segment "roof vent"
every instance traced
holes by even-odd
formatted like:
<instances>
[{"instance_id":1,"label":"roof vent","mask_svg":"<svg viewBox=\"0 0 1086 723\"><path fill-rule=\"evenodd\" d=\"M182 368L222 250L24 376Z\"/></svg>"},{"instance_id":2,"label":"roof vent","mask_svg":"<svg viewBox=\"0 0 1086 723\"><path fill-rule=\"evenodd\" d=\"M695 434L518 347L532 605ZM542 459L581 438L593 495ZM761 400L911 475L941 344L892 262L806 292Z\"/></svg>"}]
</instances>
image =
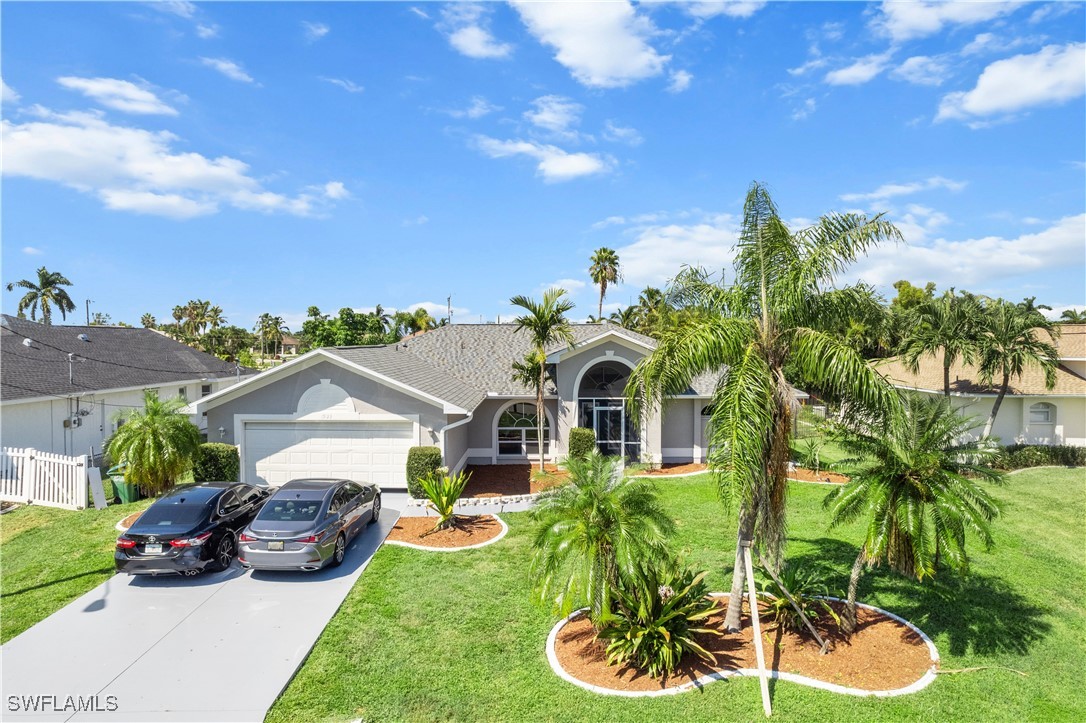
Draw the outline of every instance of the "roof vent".
<instances>
[{"instance_id":1,"label":"roof vent","mask_svg":"<svg viewBox=\"0 0 1086 723\"><path fill-rule=\"evenodd\" d=\"M33 343L31 339L29 338L24 338L23 343L22 341L23 346L27 347L28 348L33 348Z\"/></svg>"},{"instance_id":2,"label":"roof vent","mask_svg":"<svg viewBox=\"0 0 1086 723\"><path fill-rule=\"evenodd\" d=\"M85 342L89 342L90 340L87 334L83 333L80 333L77 337L80 341Z\"/></svg>"}]
</instances>

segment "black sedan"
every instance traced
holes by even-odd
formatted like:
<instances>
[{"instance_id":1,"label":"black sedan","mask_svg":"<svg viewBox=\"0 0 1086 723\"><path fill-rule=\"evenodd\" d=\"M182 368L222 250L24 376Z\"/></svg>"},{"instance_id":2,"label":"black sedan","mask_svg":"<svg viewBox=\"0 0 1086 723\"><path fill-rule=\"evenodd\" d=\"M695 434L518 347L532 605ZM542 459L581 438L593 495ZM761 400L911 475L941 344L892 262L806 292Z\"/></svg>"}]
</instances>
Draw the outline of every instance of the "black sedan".
<instances>
[{"instance_id":1,"label":"black sedan","mask_svg":"<svg viewBox=\"0 0 1086 723\"><path fill-rule=\"evenodd\" d=\"M271 494L271 490L230 482L210 482L175 489L154 502L117 541L115 553L116 571L131 574L172 574L195 575L203 571L218 571L228 568L237 553L237 533L251 522Z\"/></svg>"}]
</instances>

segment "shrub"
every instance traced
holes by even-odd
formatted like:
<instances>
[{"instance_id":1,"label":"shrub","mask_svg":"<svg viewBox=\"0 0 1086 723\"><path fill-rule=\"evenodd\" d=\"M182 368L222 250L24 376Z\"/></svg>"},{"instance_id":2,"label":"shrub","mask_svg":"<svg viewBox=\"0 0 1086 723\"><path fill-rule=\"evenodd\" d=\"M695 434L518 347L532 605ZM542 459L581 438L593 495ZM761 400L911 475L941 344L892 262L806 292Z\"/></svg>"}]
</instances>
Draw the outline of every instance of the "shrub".
<instances>
[{"instance_id":1,"label":"shrub","mask_svg":"<svg viewBox=\"0 0 1086 723\"><path fill-rule=\"evenodd\" d=\"M406 464L406 473L409 495L419 500L426 497L425 492L419 481L426 477L432 476L442 466L442 453L438 447L428 446L417 446L410 448Z\"/></svg>"},{"instance_id":2,"label":"shrub","mask_svg":"<svg viewBox=\"0 0 1086 723\"><path fill-rule=\"evenodd\" d=\"M434 526L434 531L453 526L455 522L454 509L456 503L462 494L470 478L470 473L465 475L462 471L455 475L449 475L447 468L440 468L434 474L421 478L419 484L430 503L426 506L439 516L439 522Z\"/></svg>"},{"instance_id":3,"label":"shrub","mask_svg":"<svg viewBox=\"0 0 1086 723\"><path fill-rule=\"evenodd\" d=\"M629 663L653 677L673 674L685 654L692 653L705 660L716 662L715 656L695 640L694 634L719 635L718 631L698 626L718 609L713 600L706 597L705 571L695 575L687 569L678 569L672 564L661 566L647 562L615 592L617 616L597 636L610 641L606 651L609 665Z\"/></svg>"},{"instance_id":4,"label":"shrub","mask_svg":"<svg viewBox=\"0 0 1086 723\"><path fill-rule=\"evenodd\" d=\"M592 429L580 427L575 427L570 430L568 438L568 457L575 459L584 459L596 446L596 442L595 433Z\"/></svg>"},{"instance_id":5,"label":"shrub","mask_svg":"<svg viewBox=\"0 0 1086 723\"><path fill-rule=\"evenodd\" d=\"M800 449L799 455L799 459L801 466L813 471L817 474L821 468L821 462L820 458L821 452L824 446L824 442L819 438L815 437L811 437L804 440Z\"/></svg>"},{"instance_id":6,"label":"shrub","mask_svg":"<svg viewBox=\"0 0 1086 723\"><path fill-rule=\"evenodd\" d=\"M193 465L194 482L221 481L238 482L240 473L240 460L238 450L235 446L223 443L204 443L199 446Z\"/></svg>"},{"instance_id":7,"label":"shrub","mask_svg":"<svg viewBox=\"0 0 1086 723\"><path fill-rule=\"evenodd\" d=\"M786 566L779 572L778 576L793 599L811 621L819 619L824 612L839 625L840 621L839 617L827 601L823 598L829 594L828 588L822 577L818 573L793 566ZM759 567L759 571L766 579L760 586L761 592L773 596L766 599L771 617L781 628L796 632L802 632L805 628L801 617L789 601L780 586L772 579L764 568Z\"/></svg>"},{"instance_id":8,"label":"shrub","mask_svg":"<svg viewBox=\"0 0 1086 723\"><path fill-rule=\"evenodd\" d=\"M1048 465L1075 466L1081 466L1086 465L1086 448L1067 445L1030 445L1017 444L1007 446L1004 451L1006 455L1001 455L1000 461L1005 468L1016 469Z\"/></svg>"}]
</instances>

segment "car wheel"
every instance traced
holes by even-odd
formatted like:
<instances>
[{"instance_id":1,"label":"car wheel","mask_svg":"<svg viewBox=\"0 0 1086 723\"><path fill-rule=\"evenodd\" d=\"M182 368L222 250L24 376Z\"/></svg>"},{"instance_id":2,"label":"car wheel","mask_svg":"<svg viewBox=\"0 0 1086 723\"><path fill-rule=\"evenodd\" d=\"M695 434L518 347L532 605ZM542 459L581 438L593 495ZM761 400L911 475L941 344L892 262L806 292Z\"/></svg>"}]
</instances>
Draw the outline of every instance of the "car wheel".
<instances>
[{"instance_id":1,"label":"car wheel","mask_svg":"<svg viewBox=\"0 0 1086 723\"><path fill-rule=\"evenodd\" d=\"M377 494L374 499L371 515L371 518L369 522L371 524L378 521L380 515L381 509L381 498L380 494Z\"/></svg>"},{"instance_id":2,"label":"car wheel","mask_svg":"<svg viewBox=\"0 0 1086 723\"><path fill-rule=\"evenodd\" d=\"M337 538L335 544L333 555L329 564L329 567L336 567L342 564L345 557L346 547L346 537L341 533Z\"/></svg>"},{"instance_id":3,"label":"car wheel","mask_svg":"<svg viewBox=\"0 0 1086 723\"><path fill-rule=\"evenodd\" d=\"M215 571L221 571L229 568L237 551L236 544L233 534L227 533L221 539L216 549L212 569Z\"/></svg>"}]
</instances>

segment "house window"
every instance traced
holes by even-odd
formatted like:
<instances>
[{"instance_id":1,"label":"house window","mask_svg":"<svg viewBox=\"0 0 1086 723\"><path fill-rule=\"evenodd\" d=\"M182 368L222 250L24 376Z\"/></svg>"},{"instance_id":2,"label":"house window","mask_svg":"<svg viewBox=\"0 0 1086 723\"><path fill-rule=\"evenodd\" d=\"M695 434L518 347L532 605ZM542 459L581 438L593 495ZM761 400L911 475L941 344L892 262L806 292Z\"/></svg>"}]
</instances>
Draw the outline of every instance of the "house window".
<instances>
[{"instance_id":1,"label":"house window","mask_svg":"<svg viewBox=\"0 0 1086 723\"><path fill-rule=\"evenodd\" d=\"M1029 409L1029 418L1030 424L1054 424L1056 420L1056 408L1054 404L1044 402L1031 405Z\"/></svg>"},{"instance_id":2,"label":"house window","mask_svg":"<svg viewBox=\"0 0 1086 723\"><path fill-rule=\"evenodd\" d=\"M539 453L538 436L538 418L535 405L530 403L516 403L504 410L498 421L497 436L498 455L523 457ZM544 454L549 453L549 421L544 416L543 441Z\"/></svg>"},{"instance_id":3,"label":"house window","mask_svg":"<svg viewBox=\"0 0 1086 723\"><path fill-rule=\"evenodd\" d=\"M212 392L212 384L202 384L201 387L201 397L209 396Z\"/></svg>"},{"instance_id":4,"label":"house window","mask_svg":"<svg viewBox=\"0 0 1086 723\"><path fill-rule=\"evenodd\" d=\"M188 400L187 393L187 387L182 387L178 389L178 397L186 402Z\"/></svg>"}]
</instances>

